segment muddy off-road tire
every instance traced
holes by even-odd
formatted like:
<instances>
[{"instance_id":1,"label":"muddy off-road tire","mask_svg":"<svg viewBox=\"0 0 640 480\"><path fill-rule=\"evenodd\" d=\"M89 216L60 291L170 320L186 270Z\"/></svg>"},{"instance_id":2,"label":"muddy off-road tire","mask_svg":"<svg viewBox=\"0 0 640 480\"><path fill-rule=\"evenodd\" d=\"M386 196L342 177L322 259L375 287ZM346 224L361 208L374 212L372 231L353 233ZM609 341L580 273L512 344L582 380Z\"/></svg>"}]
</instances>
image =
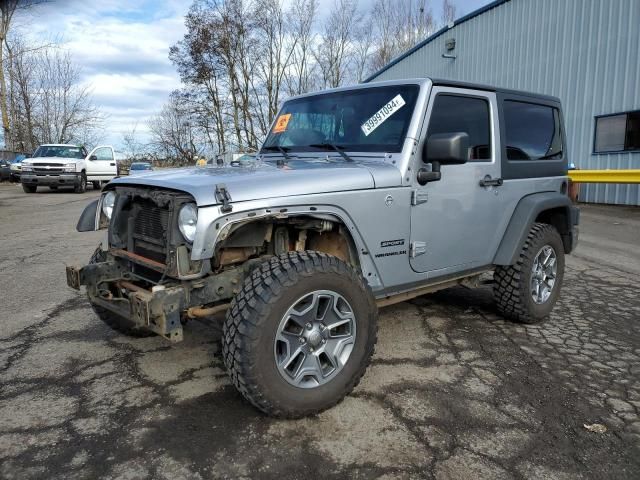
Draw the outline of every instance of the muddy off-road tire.
<instances>
[{"instance_id":1,"label":"muddy off-road tire","mask_svg":"<svg viewBox=\"0 0 640 480\"><path fill-rule=\"evenodd\" d=\"M562 284L565 263L563 243L557 230L551 225L539 223L534 223L528 235L515 265L496 268L494 275L494 295L498 310L504 317L517 322L530 324L539 322L549 315L557 300Z\"/></svg>"},{"instance_id":2,"label":"muddy off-road tire","mask_svg":"<svg viewBox=\"0 0 640 480\"><path fill-rule=\"evenodd\" d=\"M99 306L92 303L90 298L87 296L93 310L100 320L101 320L112 329L128 336L140 338L148 337L154 334L152 332L141 329L134 324L129 320ZM105 254L99 245L90 259L89 264L99 263L105 261Z\"/></svg>"},{"instance_id":3,"label":"muddy off-road tire","mask_svg":"<svg viewBox=\"0 0 640 480\"><path fill-rule=\"evenodd\" d=\"M316 414L337 404L358 384L371 360L377 338L377 309L374 298L366 282L356 270L336 257L313 251L287 253L270 259L254 270L232 301L223 328L223 358L233 383L243 396L258 409L271 416L286 418L298 418Z\"/></svg>"}]
</instances>

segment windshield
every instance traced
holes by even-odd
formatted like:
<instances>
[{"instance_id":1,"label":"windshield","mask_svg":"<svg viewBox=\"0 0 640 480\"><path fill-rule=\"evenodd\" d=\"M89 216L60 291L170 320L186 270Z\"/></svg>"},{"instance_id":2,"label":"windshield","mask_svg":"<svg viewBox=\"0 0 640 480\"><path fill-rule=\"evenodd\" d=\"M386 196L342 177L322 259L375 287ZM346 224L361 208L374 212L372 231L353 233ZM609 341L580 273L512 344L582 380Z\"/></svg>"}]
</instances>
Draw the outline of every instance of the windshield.
<instances>
[{"instance_id":1,"label":"windshield","mask_svg":"<svg viewBox=\"0 0 640 480\"><path fill-rule=\"evenodd\" d=\"M43 145L38 147L33 156L33 158L52 157L73 158L80 159L85 158L86 155L82 147L70 146L51 146Z\"/></svg>"},{"instance_id":2,"label":"windshield","mask_svg":"<svg viewBox=\"0 0 640 480\"><path fill-rule=\"evenodd\" d=\"M150 164L140 163L135 163L131 164L130 170L149 170L151 169L151 165Z\"/></svg>"},{"instance_id":3,"label":"windshield","mask_svg":"<svg viewBox=\"0 0 640 480\"><path fill-rule=\"evenodd\" d=\"M263 145L261 153L283 150L288 151L315 151L329 147L335 149L366 152L378 151L385 152L400 152L411 120L419 89L418 85L395 85L323 94L292 100L285 103Z\"/></svg>"}]
</instances>

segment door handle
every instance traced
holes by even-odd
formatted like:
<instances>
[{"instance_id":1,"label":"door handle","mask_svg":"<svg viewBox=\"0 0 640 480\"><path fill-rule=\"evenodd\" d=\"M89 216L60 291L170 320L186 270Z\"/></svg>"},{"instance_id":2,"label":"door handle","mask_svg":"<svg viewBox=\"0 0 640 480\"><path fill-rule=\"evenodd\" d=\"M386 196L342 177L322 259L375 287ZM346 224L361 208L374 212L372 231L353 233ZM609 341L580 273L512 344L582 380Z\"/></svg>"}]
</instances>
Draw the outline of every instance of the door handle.
<instances>
[{"instance_id":1,"label":"door handle","mask_svg":"<svg viewBox=\"0 0 640 480\"><path fill-rule=\"evenodd\" d=\"M479 185L483 187L495 186L499 186L503 185L503 179L501 178L491 178L491 176L490 175L486 175L483 179L479 181Z\"/></svg>"},{"instance_id":2,"label":"door handle","mask_svg":"<svg viewBox=\"0 0 640 480\"><path fill-rule=\"evenodd\" d=\"M116 163L110 163L110 166L116 166Z\"/></svg>"}]
</instances>

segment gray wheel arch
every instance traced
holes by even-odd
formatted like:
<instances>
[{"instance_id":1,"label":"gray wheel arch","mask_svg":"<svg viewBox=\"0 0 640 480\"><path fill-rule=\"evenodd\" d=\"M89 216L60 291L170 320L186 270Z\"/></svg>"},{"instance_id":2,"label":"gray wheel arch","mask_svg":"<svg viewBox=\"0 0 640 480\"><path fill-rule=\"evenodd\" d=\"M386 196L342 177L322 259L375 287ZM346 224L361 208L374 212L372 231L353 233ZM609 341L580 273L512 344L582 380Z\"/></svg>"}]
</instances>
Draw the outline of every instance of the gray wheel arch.
<instances>
[{"instance_id":1,"label":"gray wheel arch","mask_svg":"<svg viewBox=\"0 0 640 480\"><path fill-rule=\"evenodd\" d=\"M553 225L558 231L562 237L565 253L571 253L572 243L570 235L573 225L577 223L577 211L568 196L559 192L542 192L529 195L521 199L516 207L494 258L494 265L512 265L516 262L527 235L535 221Z\"/></svg>"}]
</instances>

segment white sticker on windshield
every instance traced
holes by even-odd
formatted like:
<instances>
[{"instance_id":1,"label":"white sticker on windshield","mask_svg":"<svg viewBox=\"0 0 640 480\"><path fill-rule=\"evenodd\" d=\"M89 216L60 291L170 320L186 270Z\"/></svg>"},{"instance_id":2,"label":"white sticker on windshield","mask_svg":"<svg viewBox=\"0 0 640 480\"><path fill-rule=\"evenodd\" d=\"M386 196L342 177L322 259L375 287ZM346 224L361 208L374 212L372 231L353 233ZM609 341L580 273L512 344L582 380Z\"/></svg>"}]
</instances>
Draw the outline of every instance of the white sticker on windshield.
<instances>
[{"instance_id":1,"label":"white sticker on windshield","mask_svg":"<svg viewBox=\"0 0 640 480\"><path fill-rule=\"evenodd\" d=\"M399 94L368 119L365 123L360 126L366 137L377 128L381 124L389 118L389 117L406 104L402 96Z\"/></svg>"}]
</instances>

